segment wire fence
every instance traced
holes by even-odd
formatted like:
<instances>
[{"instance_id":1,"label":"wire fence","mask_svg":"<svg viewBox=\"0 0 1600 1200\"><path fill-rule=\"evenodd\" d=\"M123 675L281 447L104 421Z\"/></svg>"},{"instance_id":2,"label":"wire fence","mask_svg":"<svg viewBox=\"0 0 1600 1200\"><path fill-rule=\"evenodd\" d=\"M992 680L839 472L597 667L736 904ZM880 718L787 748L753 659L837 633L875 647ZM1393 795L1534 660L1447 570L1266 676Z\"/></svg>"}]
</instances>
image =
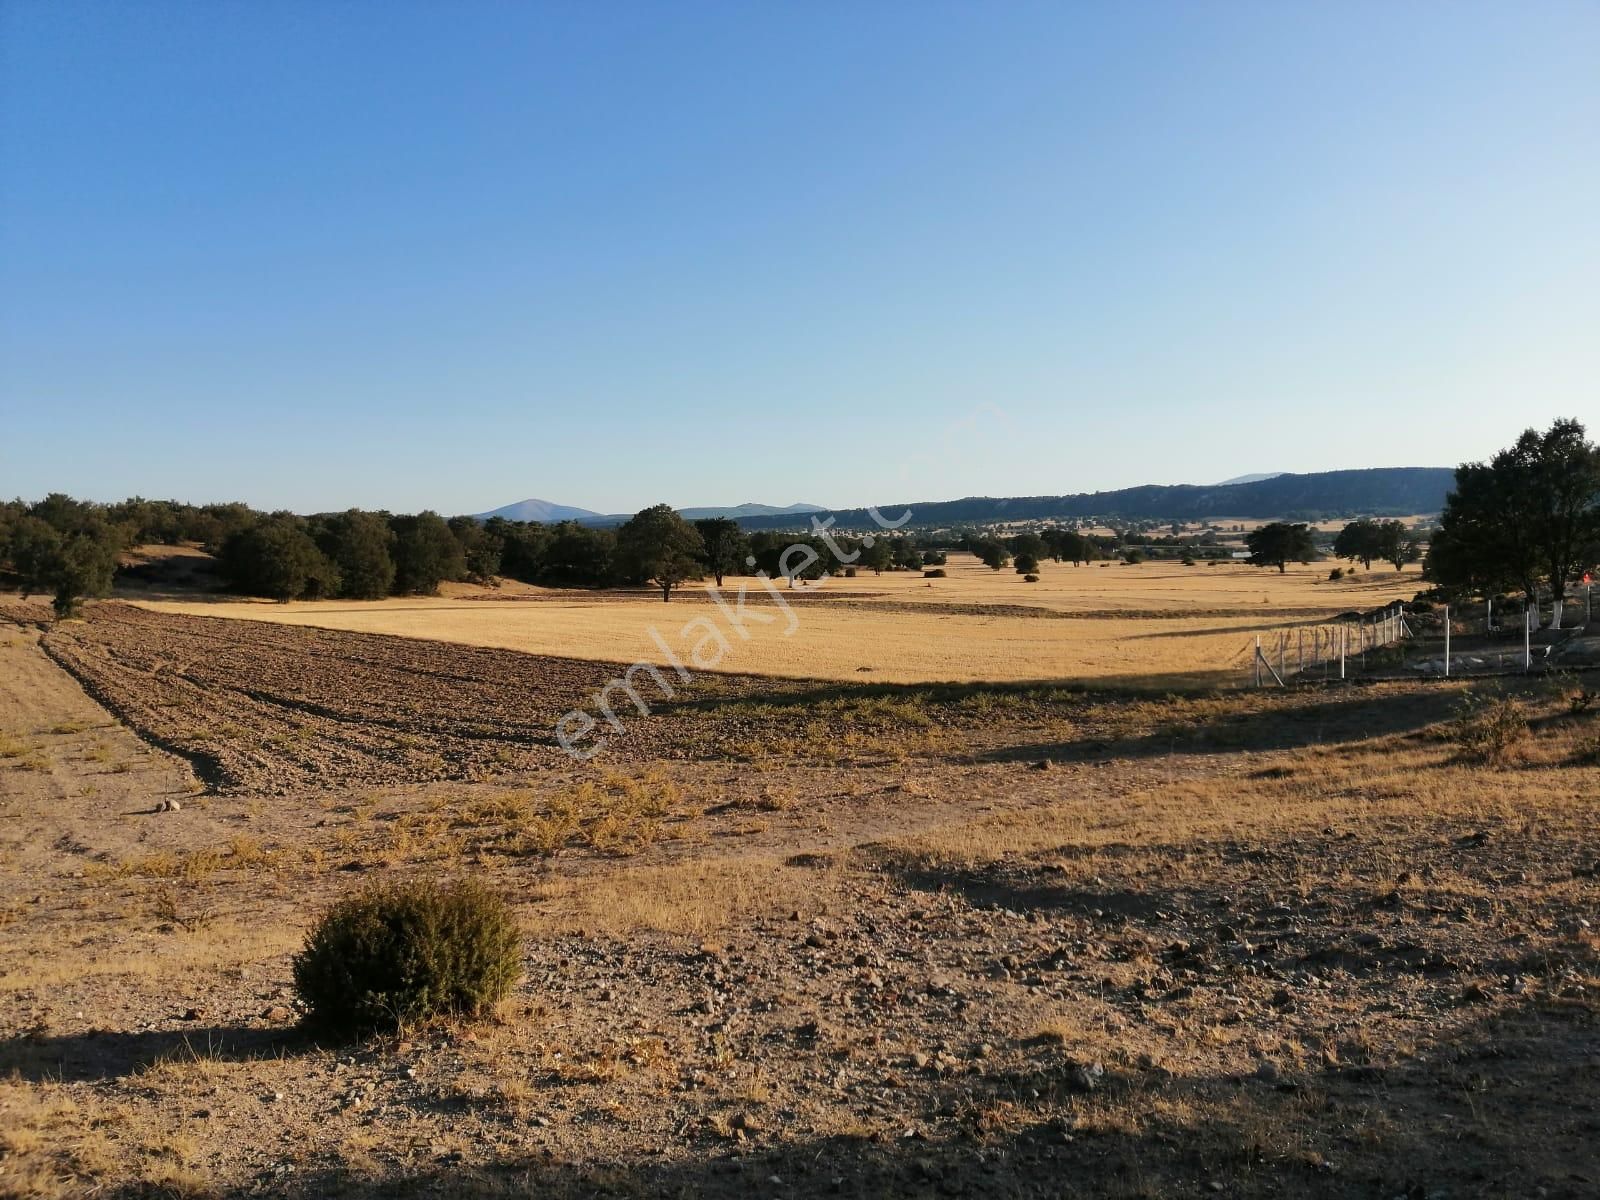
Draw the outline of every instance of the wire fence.
<instances>
[{"instance_id":1,"label":"wire fence","mask_svg":"<svg viewBox=\"0 0 1600 1200\"><path fill-rule=\"evenodd\" d=\"M1593 626L1594 604L1587 585L1580 597L1545 604L1487 603L1472 609L1395 601L1383 607L1259 635L1240 654L1249 654L1249 682L1255 687L1358 678L1404 678L1507 674L1539 671L1555 665L1578 667L1600 665L1600 638L1585 637Z\"/></svg>"}]
</instances>

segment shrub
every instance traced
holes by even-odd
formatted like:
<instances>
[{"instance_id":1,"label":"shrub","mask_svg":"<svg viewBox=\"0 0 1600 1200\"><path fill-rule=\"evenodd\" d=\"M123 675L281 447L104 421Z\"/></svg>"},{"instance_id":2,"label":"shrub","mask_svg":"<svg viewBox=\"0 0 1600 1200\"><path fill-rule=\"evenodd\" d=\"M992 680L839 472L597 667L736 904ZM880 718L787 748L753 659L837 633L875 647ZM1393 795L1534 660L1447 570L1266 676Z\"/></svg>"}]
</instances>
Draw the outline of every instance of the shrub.
<instances>
[{"instance_id":1,"label":"shrub","mask_svg":"<svg viewBox=\"0 0 1600 1200\"><path fill-rule=\"evenodd\" d=\"M947 574L946 570L942 568L936 568L925 570L923 574L925 578L945 578Z\"/></svg>"},{"instance_id":2,"label":"shrub","mask_svg":"<svg viewBox=\"0 0 1600 1200\"><path fill-rule=\"evenodd\" d=\"M1338 581L1344 578L1345 572L1343 568L1336 567L1329 571L1328 578L1331 581Z\"/></svg>"},{"instance_id":3,"label":"shrub","mask_svg":"<svg viewBox=\"0 0 1600 1200\"><path fill-rule=\"evenodd\" d=\"M1488 764L1504 763L1515 757L1530 736L1529 724L1522 706L1516 699L1505 697L1491 701L1482 701L1469 694L1464 698L1450 731L1451 738L1461 749L1462 758Z\"/></svg>"},{"instance_id":4,"label":"shrub","mask_svg":"<svg viewBox=\"0 0 1600 1200\"><path fill-rule=\"evenodd\" d=\"M843 572L845 578L856 578L858 574L857 568L853 566L847 566Z\"/></svg>"},{"instance_id":5,"label":"shrub","mask_svg":"<svg viewBox=\"0 0 1600 1200\"><path fill-rule=\"evenodd\" d=\"M1024 576L1024 581L1028 583L1035 583L1039 581L1040 577L1039 575L1030 573Z\"/></svg>"},{"instance_id":6,"label":"shrub","mask_svg":"<svg viewBox=\"0 0 1600 1200\"><path fill-rule=\"evenodd\" d=\"M1196 565L1196 559L1191 555L1185 555L1182 559L1181 565L1188 567L1192 567Z\"/></svg>"},{"instance_id":7,"label":"shrub","mask_svg":"<svg viewBox=\"0 0 1600 1200\"><path fill-rule=\"evenodd\" d=\"M296 987L314 1022L341 1031L362 1031L445 1015L480 1016L508 993L520 974L520 937L511 910L499 895L474 881L419 881L370 885L336 904L315 925L293 967Z\"/></svg>"}]
</instances>

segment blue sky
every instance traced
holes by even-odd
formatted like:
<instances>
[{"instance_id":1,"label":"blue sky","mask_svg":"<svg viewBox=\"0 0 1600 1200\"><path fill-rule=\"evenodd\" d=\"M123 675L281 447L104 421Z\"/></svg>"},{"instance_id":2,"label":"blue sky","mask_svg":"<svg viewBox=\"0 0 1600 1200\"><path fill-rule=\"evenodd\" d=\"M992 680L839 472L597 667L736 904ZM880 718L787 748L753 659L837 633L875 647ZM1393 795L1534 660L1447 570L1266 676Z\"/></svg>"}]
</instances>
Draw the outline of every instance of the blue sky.
<instances>
[{"instance_id":1,"label":"blue sky","mask_svg":"<svg viewBox=\"0 0 1600 1200\"><path fill-rule=\"evenodd\" d=\"M0 5L0 494L240 498L265 507L481 510L532 495L606 511L752 500L831 504L1095 490L1149 482L1208 482L1249 471L1450 463L1491 454L1525 426L1572 414L1600 427L1600 4L406 3L84 3L9 0Z\"/></svg>"}]
</instances>

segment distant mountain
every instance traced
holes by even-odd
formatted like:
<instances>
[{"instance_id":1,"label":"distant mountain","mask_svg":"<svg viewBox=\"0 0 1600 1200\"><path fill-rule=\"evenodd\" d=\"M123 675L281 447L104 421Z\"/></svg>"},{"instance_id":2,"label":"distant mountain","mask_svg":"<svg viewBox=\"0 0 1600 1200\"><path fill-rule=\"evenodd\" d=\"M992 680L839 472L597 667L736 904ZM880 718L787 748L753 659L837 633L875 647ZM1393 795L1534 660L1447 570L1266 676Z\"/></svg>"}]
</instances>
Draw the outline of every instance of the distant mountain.
<instances>
[{"instance_id":1,"label":"distant mountain","mask_svg":"<svg viewBox=\"0 0 1600 1200\"><path fill-rule=\"evenodd\" d=\"M530 499L475 515L478 520L500 517L508 520L545 523L573 520L585 525L602 526L620 525L632 517L631 513L607 514L537 499ZM820 505L797 503L780 507L751 502L734 506L685 508L677 511L686 519L695 520L722 517L737 519L760 517L782 517L826 511Z\"/></svg>"},{"instance_id":2,"label":"distant mountain","mask_svg":"<svg viewBox=\"0 0 1600 1200\"><path fill-rule=\"evenodd\" d=\"M529 499L475 515L480 521L498 517L513 521L551 523L567 520L587 521L593 519L604 519L602 514L587 509L557 504L539 499Z\"/></svg>"},{"instance_id":3,"label":"distant mountain","mask_svg":"<svg viewBox=\"0 0 1600 1200\"><path fill-rule=\"evenodd\" d=\"M1297 519L1408 515L1439 512L1455 481L1452 468L1405 467L1277 475L1251 482L1214 485L1151 485L1098 493L1016 498L971 497L959 500L877 506L879 513L892 520L910 508L912 525L937 527L1058 518L1115 517L1146 520ZM874 525L865 509L827 510L840 529L870 528ZM794 527L797 523L788 516L761 516L740 519L748 529Z\"/></svg>"},{"instance_id":4,"label":"distant mountain","mask_svg":"<svg viewBox=\"0 0 1600 1200\"><path fill-rule=\"evenodd\" d=\"M1267 473L1258 473L1242 475L1225 480L1212 486L1222 487L1250 483L1261 482L1279 477L1283 472L1271 472Z\"/></svg>"},{"instance_id":5,"label":"distant mountain","mask_svg":"<svg viewBox=\"0 0 1600 1200\"><path fill-rule=\"evenodd\" d=\"M677 510L685 519L694 520L722 517L738 519L750 517L792 515L827 511L821 506L801 502L782 507L778 507L752 502L747 502L736 506L689 508Z\"/></svg>"}]
</instances>

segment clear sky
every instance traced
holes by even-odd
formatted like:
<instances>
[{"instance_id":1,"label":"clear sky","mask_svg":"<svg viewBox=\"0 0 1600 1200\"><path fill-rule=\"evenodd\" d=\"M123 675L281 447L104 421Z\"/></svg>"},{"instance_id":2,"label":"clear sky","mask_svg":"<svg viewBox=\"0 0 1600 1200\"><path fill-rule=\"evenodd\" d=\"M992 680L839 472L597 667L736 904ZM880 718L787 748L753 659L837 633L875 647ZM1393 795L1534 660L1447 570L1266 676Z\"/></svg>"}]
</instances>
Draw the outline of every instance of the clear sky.
<instances>
[{"instance_id":1,"label":"clear sky","mask_svg":"<svg viewBox=\"0 0 1600 1200\"><path fill-rule=\"evenodd\" d=\"M1245 472L1453 462L1488 455L1526 426L1572 414L1600 427L1600 3L822 3L116 2L0 0L0 495L235 497L266 507L480 510L532 496L614 512L654 503L853 503L1096 490L1148 482L1211 482Z\"/></svg>"}]
</instances>

